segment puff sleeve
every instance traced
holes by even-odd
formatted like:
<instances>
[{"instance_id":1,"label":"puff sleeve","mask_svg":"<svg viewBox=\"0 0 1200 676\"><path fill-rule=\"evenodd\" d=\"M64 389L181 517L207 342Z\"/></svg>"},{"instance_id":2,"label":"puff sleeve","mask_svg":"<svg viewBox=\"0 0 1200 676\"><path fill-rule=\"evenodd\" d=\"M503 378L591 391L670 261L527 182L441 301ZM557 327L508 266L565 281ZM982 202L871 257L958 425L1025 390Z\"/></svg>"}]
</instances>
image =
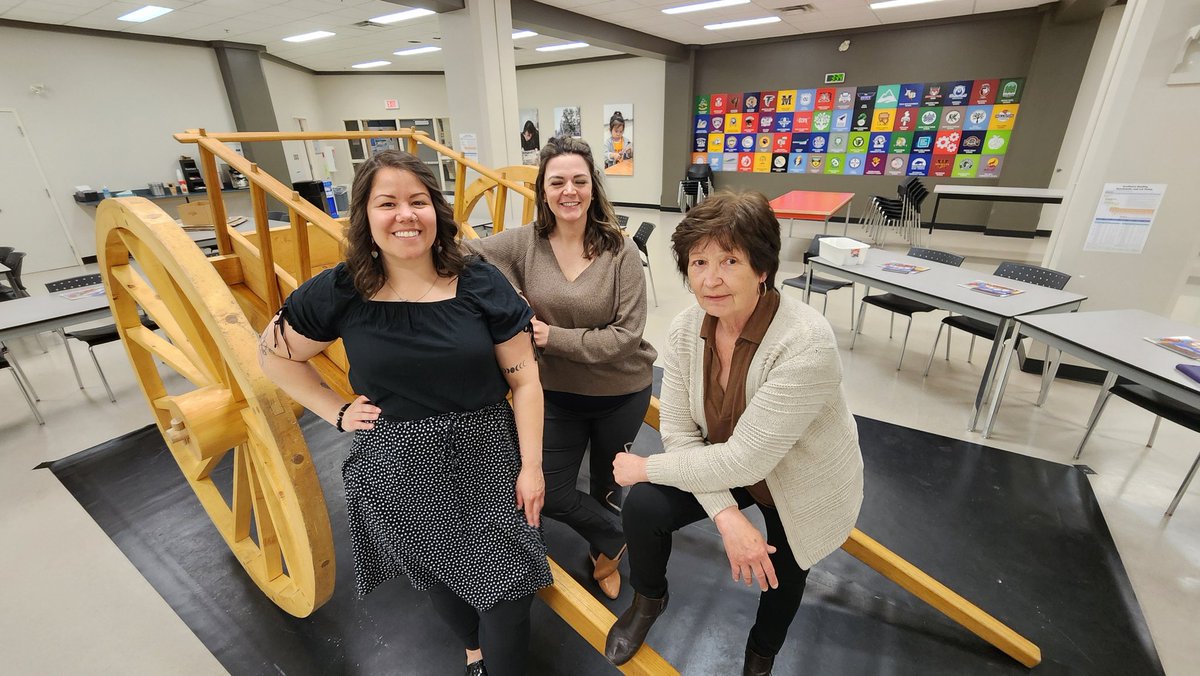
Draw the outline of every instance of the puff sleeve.
<instances>
[{"instance_id":1,"label":"puff sleeve","mask_svg":"<svg viewBox=\"0 0 1200 676\"><path fill-rule=\"evenodd\" d=\"M357 294L345 264L341 263L333 268L322 271L304 283L289 295L280 311L281 319L286 321L291 328L305 337L318 342L329 342L341 337L341 319L347 305Z\"/></svg>"},{"instance_id":2,"label":"puff sleeve","mask_svg":"<svg viewBox=\"0 0 1200 676\"><path fill-rule=\"evenodd\" d=\"M469 264L460 280L463 293L468 296L479 309L487 323L494 344L503 343L529 327L534 314L526 301L518 295L509 281L494 265L481 259L477 259Z\"/></svg>"}]
</instances>

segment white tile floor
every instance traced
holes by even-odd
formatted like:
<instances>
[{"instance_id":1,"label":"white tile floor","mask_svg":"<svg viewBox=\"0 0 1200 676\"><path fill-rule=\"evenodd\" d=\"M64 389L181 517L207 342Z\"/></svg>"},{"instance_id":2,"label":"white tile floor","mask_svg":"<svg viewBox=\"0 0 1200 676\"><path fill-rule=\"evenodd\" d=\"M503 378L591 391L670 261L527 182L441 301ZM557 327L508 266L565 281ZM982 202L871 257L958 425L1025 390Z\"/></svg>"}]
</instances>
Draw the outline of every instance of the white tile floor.
<instances>
[{"instance_id":1,"label":"white tile floor","mask_svg":"<svg viewBox=\"0 0 1200 676\"><path fill-rule=\"evenodd\" d=\"M30 469L43 461L61 458L149 423L151 417L120 345L113 343L96 350L119 402L110 404L81 344L73 345L87 389L80 391L75 384L61 342L45 333L46 354L32 337L10 344L38 389L46 426L36 426L9 375L0 373L0 387L5 405L0 412L0 574L5 594L0 620L0 648L6 673L185 674L223 673L221 666L49 472ZM1098 472L1091 481L1125 564L1168 675L1200 672L1200 644L1193 637L1200 619L1200 487L1193 487L1170 521L1161 516L1200 445L1195 434L1164 422L1153 450L1144 447L1153 416L1122 401L1113 400L1081 459ZM929 379L920 377L941 313L916 318L903 371L895 369L904 320L897 321L896 339L888 340L884 312L869 308L864 332L853 352L843 350L846 388L854 413L978 443L982 437L965 432L972 398L980 377L988 344L977 345L973 365L966 362L967 340L960 335L954 342L951 361L936 358ZM1056 462L1069 463L1098 390L1098 386L1056 381L1044 408L1033 407L1039 380L1030 374L1014 374L990 445ZM669 235L680 215L622 208L634 227L644 219L660 225L650 242L659 306L652 307L646 335L652 343L661 345L671 318L692 301L675 272L669 251ZM1046 240L996 238L970 233L938 232L931 245L969 255L968 267L990 272L1003 259L1039 262ZM785 240L781 279L800 270L799 260L815 225L797 223L795 239ZM848 348L850 308L846 290L833 293L828 314L843 347ZM30 290L39 293L41 282L81 273L66 270L27 276ZM893 241L886 249L901 251L907 248ZM921 524L935 532L937 524Z\"/></svg>"}]
</instances>

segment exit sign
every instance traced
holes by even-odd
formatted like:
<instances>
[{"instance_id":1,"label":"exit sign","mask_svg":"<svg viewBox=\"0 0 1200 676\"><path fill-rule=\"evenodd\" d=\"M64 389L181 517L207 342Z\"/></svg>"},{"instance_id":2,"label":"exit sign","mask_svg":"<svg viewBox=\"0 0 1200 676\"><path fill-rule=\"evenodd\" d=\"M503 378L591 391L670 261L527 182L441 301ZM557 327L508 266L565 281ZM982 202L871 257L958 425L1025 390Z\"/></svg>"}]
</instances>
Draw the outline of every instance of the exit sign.
<instances>
[{"instance_id":1,"label":"exit sign","mask_svg":"<svg viewBox=\"0 0 1200 676\"><path fill-rule=\"evenodd\" d=\"M394 99L387 99L384 101L385 109L390 110L394 110L398 109L398 100Z\"/></svg>"},{"instance_id":2,"label":"exit sign","mask_svg":"<svg viewBox=\"0 0 1200 676\"><path fill-rule=\"evenodd\" d=\"M825 78L824 80L825 84L840 84L845 82L845 72L841 73L831 73L825 74Z\"/></svg>"}]
</instances>

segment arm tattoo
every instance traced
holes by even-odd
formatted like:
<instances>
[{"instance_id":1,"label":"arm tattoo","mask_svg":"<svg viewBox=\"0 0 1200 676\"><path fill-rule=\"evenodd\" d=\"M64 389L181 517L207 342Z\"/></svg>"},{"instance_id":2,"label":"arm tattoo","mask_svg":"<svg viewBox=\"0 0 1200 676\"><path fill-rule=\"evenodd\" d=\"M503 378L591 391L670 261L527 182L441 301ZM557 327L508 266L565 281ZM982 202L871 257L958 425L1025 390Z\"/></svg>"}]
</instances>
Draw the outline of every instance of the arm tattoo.
<instances>
[{"instance_id":1,"label":"arm tattoo","mask_svg":"<svg viewBox=\"0 0 1200 676\"><path fill-rule=\"evenodd\" d=\"M511 367L502 368L502 373L506 375L513 374L522 369L526 367L526 363L524 360Z\"/></svg>"}]
</instances>

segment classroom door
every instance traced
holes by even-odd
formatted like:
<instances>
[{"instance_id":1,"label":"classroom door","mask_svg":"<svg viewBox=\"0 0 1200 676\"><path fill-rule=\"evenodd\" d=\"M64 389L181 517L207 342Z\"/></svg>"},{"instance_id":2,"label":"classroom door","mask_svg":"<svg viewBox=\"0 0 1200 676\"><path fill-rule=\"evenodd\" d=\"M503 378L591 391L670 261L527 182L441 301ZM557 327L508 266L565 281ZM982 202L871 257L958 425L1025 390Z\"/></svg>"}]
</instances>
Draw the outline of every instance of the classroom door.
<instances>
[{"instance_id":1,"label":"classroom door","mask_svg":"<svg viewBox=\"0 0 1200 676\"><path fill-rule=\"evenodd\" d=\"M79 265L66 233L30 144L14 112L0 110L0 213L0 246L11 246L28 254L23 261L23 273L35 272Z\"/></svg>"}]
</instances>

